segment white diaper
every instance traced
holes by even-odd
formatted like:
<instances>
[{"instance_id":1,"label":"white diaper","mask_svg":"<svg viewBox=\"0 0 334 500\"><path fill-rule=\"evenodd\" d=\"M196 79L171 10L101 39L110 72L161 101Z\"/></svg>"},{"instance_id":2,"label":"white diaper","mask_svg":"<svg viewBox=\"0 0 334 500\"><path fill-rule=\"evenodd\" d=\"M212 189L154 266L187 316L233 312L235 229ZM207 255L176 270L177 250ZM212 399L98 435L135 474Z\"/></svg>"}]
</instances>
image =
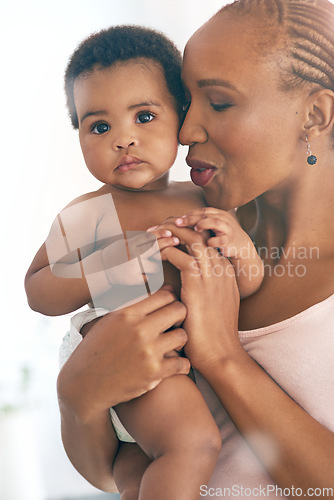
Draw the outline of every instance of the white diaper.
<instances>
[{"instance_id":1,"label":"white diaper","mask_svg":"<svg viewBox=\"0 0 334 500\"><path fill-rule=\"evenodd\" d=\"M90 308L78 313L71 318L70 331L66 334L60 347L59 358L60 368L62 367L79 344L83 338L80 332L82 327L97 317L101 317L110 312L109 310L102 308ZM111 421L119 440L134 443L135 441L126 430L119 419L115 411L111 407L110 409Z\"/></svg>"}]
</instances>

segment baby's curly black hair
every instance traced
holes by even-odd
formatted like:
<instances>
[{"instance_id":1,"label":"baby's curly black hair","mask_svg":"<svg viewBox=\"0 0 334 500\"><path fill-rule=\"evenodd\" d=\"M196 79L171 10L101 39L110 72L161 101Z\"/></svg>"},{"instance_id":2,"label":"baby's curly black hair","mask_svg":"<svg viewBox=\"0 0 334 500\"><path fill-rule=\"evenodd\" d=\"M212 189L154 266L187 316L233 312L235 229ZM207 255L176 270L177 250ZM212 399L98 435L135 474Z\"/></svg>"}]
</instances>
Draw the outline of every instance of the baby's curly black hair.
<instances>
[{"instance_id":1,"label":"baby's curly black hair","mask_svg":"<svg viewBox=\"0 0 334 500\"><path fill-rule=\"evenodd\" d=\"M184 99L181 78L181 71L182 57L180 52L171 40L161 33L153 29L132 25L114 26L91 35L81 43L70 58L65 74L65 89L69 113L72 124L75 129L79 128L78 118L75 106L73 89L75 80L82 75L91 73L97 67L107 68L119 61L125 61L137 58L146 58L158 62L162 66L169 91L175 97L180 115Z\"/></svg>"}]
</instances>

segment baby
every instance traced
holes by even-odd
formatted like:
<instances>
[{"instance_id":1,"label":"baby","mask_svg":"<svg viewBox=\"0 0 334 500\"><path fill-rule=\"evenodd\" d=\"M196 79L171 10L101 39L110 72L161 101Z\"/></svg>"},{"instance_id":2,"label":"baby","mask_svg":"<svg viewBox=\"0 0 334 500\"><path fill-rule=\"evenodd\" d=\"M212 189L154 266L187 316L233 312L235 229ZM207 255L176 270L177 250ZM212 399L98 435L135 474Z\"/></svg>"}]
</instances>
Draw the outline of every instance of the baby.
<instances>
[{"instance_id":1,"label":"baby","mask_svg":"<svg viewBox=\"0 0 334 500\"><path fill-rule=\"evenodd\" d=\"M180 216L205 206L202 190L190 182L170 182L169 171L176 158L178 149L178 133L182 117L184 100L181 79L181 55L171 41L154 30L133 26L117 26L94 34L81 43L70 59L65 76L67 102L72 123L79 132L80 144L88 170L103 184L97 191L84 194L73 201L56 217L46 241L38 251L27 273L25 284L30 307L46 315L60 315L74 311L89 303L89 308L73 316L70 334L65 338L62 350L64 363L83 337L89 323L98 317L137 301L159 289L163 283L172 285L176 293L180 287L178 272L170 265L159 260L159 249L180 244L170 231L144 232L150 227L160 224L170 215ZM138 483L120 487L122 500L132 498L169 500L179 498L192 500L199 497L200 485L208 483L215 467L221 444L219 431L198 389L190 377L181 375L165 379L154 389L134 400L125 402L110 410L113 424L120 440L129 442L123 447L130 451L116 458L114 468L116 484L120 460L136 461L136 454L129 447L140 448L151 460ZM262 281L262 263L255 251L242 255L241 249L252 246L250 239L240 226L234 214L226 213L238 241L237 256L231 251L228 256L234 265L234 259L242 262L246 271L236 276L241 296L255 293Z\"/></svg>"}]
</instances>

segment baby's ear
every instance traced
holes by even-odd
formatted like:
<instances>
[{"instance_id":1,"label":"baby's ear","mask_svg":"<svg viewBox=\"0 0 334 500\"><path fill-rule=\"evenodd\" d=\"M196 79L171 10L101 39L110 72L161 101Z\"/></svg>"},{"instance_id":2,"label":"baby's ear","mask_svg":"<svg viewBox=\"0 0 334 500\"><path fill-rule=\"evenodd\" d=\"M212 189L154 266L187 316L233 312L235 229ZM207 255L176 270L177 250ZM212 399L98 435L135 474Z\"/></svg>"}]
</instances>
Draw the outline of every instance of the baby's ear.
<instances>
[{"instance_id":1,"label":"baby's ear","mask_svg":"<svg viewBox=\"0 0 334 500\"><path fill-rule=\"evenodd\" d=\"M329 89L322 89L312 93L308 98L306 120L304 127L305 132L310 140L324 133L328 132L332 133L334 122L334 92Z\"/></svg>"}]
</instances>

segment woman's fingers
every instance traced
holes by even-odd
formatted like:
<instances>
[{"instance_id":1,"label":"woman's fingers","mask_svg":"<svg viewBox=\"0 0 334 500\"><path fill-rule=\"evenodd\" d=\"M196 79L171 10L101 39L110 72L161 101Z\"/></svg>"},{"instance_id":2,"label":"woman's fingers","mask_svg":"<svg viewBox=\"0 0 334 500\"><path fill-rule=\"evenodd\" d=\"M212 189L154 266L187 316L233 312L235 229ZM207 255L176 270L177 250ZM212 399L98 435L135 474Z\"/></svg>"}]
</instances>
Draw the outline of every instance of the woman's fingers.
<instances>
[{"instance_id":1,"label":"woman's fingers","mask_svg":"<svg viewBox=\"0 0 334 500\"><path fill-rule=\"evenodd\" d=\"M189 255L176 248L167 248L161 252L162 260L168 261L176 267L181 273L181 278L183 290L195 297L198 292L198 286L201 286L199 282L196 286L195 280L216 277L221 277L225 275L232 276L235 278L235 271L230 261L219 253L216 248L213 248L202 245L201 247L196 249L196 255Z\"/></svg>"},{"instance_id":2,"label":"woman's fingers","mask_svg":"<svg viewBox=\"0 0 334 500\"><path fill-rule=\"evenodd\" d=\"M165 248L161 253L161 257L163 261L168 261L173 265L180 271L184 271L193 272L197 275L198 269L198 265L196 259L192 256L178 249L173 247Z\"/></svg>"},{"instance_id":3,"label":"woman's fingers","mask_svg":"<svg viewBox=\"0 0 334 500\"><path fill-rule=\"evenodd\" d=\"M161 341L161 347L163 355L171 351L178 350L182 349L185 345L187 341L187 336L186 331L182 328L176 328L166 332L160 337Z\"/></svg>"},{"instance_id":4,"label":"woman's fingers","mask_svg":"<svg viewBox=\"0 0 334 500\"><path fill-rule=\"evenodd\" d=\"M142 301L122 309L119 314L130 317L134 316L138 316L138 325L140 321L145 321L145 331L143 331L143 335L149 336L151 331L157 338L162 333L176 325L181 325L186 316L186 308L181 302L177 300L175 294L167 287L163 287L152 295L142 300ZM183 337L180 342L175 345L171 345L168 350L176 349L180 347L183 341L187 341ZM185 334L181 332L178 334L182 337Z\"/></svg>"},{"instance_id":5,"label":"woman's fingers","mask_svg":"<svg viewBox=\"0 0 334 500\"><path fill-rule=\"evenodd\" d=\"M126 314L140 316L145 316L176 301L177 299L176 295L173 292L170 287L164 286L152 295L148 297L137 303L122 309L122 313Z\"/></svg>"},{"instance_id":6,"label":"woman's fingers","mask_svg":"<svg viewBox=\"0 0 334 500\"><path fill-rule=\"evenodd\" d=\"M186 358L179 356L172 356L174 357L165 358L163 364L163 378L166 378L170 376L182 374L186 375L189 373L191 366L190 361Z\"/></svg>"},{"instance_id":7,"label":"woman's fingers","mask_svg":"<svg viewBox=\"0 0 334 500\"><path fill-rule=\"evenodd\" d=\"M163 272L161 267L157 263L161 261L160 253L163 249L172 246L177 246L179 243L179 239L175 237L161 237L155 241L154 245L142 254L140 256L141 262L146 274L155 274L159 272Z\"/></svg>"},{"instance_id":8,"label":"woman's fingers","mask_svg":"<svg viewBox=\"0 0 334 500\"><path fill-rule=\"evenodd\" d=\"M163 307L163 308L150 313L147 317L147 324L151 331L157 336L177 324L183 322L186 316L186 307L182 303L178 301L174 301L174 302ZM177 349L180 346L175 346L168 350Z\"/></svg>"}]
</instances>

